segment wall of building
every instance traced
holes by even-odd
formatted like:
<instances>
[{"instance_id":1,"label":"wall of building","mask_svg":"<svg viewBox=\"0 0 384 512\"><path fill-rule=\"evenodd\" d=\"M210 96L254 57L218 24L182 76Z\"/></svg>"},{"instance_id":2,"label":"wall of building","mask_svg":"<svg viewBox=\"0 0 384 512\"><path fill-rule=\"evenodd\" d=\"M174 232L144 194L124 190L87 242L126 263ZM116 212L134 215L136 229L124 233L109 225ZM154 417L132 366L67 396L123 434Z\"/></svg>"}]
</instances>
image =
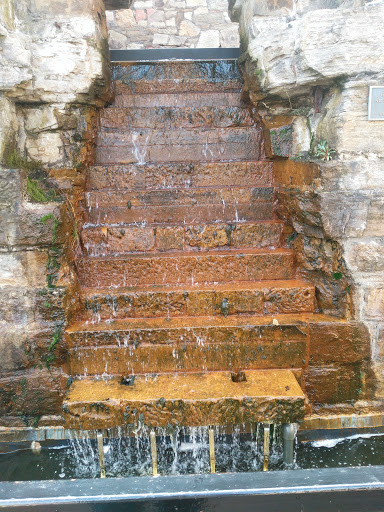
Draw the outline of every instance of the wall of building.
<instances>
[{"instance_id":1,"label":"wall of building","mask_svg":"<svg viewBox=\"0 0 384 512\"><path fill-rule=\"evenodd\" d=\"M368 121L368 100L369 86L384 85L384 36L380 22L384 15L384 2L357 0L233 0L231 4L231 18L240 23L242 66L250 99L258 108L271 135L272 154L276 157L286 157L291 160L278 160L276 177L279 190L281 216L289 219L292 227L291 244L296 247L303 274L315 282L320 306L324 312L344 315L362 321L369 327L378 386L376 397L383 397L384 341L384 245L383 238L384 210L384 121ZM335 151L329 162L321 151L320 144ZM305 161L313 161L317 165L309 165ZM292 167L293 160L300 165Z\"/></svg>"},{"instance_id":2,"label":"wall of building","mask_svg":"<svg viewBox=\"0 0 384 512\"><path fill-rule=\"evenodd\" d=\"M184 47L193 48L239 47L238 24L231 21L228 15L228 0L136 0L131 9L112 11L107 11L107 17L109 33L109 41L111 49L166 48Z\"/></svg>"}]
</instances>

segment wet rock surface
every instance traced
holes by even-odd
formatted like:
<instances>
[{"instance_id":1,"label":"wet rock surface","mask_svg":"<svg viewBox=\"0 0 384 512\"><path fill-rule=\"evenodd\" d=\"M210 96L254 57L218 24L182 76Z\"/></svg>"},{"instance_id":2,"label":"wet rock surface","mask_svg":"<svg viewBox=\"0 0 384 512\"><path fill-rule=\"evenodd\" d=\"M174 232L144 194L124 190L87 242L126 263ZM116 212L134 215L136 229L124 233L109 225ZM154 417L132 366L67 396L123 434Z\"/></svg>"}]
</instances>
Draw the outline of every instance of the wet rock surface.
<instances>
[{"instance_id":1,"label":"wet rock surface","mask_svg":"<svg viewBox=\"0 0 384 512\"><path fill-rule=\"evenodd\" d=\"M101 113L96 154L96 166L90 168L84 198L77 212L81 221L81 236L86 253L75 261L81 287L82 309L64 336L69 353L70 373L75 379L63 407L67 425L82 429L91 424L104 428L117 425L146 426L228 424L245 421L291 421L310 409L301 398L287 401L268 382L277 378L276 386L284 383L284 369L291 369L294 384L306 390L313 404L355 400L365 396L370 353L368 331L360 324L317 313L326 310L327 293L296 277L296 256L286 240L293 234L275 214L291 219L295 211L295 198L288 197L272 182L272 172L294 188L296 182L311 183L318 167L284 169L267 161L262 129L255 112L237 99L233 108L228 103L230 95L240 90L241 82L234 63L169 63L117 66L112 70L117 101ZM309 231L294 237L296 243L322 230L315 208L306 218ZM340 268L328 268L326 257L319 264L319 275L328 276ZM342 316L344 300L327 308ZM121 386L121 377L135 374L133 385ZM230 373L245 374L246 379L234 384ZM235 396L229 396L228 380L238 390ZM198 98L185 90L204 91ZM148 109L144 98L157 107ZM133 111L136 95L141 103ZM185 94L194 100L187 106ZM341 390L343 375L348 383ZM178 390L177 397L166 393ZM282 386L289 394L290 384Z\"/></svg>"}]
</instances>

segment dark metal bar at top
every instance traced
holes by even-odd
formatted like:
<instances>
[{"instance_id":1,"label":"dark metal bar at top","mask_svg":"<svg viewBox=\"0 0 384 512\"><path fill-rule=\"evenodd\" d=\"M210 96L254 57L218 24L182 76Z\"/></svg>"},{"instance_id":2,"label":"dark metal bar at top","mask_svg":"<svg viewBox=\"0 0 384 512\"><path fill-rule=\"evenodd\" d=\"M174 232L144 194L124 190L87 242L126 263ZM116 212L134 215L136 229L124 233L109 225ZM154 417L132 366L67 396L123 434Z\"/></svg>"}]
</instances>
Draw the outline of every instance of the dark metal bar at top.
<instances>
[{"instance_id":1,"label":"dark metal bar at top","mask_svg":"<svg viewBox=\"0 0 384 512\"><path fill-rule=\"evenodd\" d=\"M239 58L240 52L239 48L173 48L171 49L150 49L128 50L110 50L110 54L111 62L149 62L175 60L175 61L190 60L199 60L203 61L212 60L236 60Z\"/></svg>"}]
</instances>

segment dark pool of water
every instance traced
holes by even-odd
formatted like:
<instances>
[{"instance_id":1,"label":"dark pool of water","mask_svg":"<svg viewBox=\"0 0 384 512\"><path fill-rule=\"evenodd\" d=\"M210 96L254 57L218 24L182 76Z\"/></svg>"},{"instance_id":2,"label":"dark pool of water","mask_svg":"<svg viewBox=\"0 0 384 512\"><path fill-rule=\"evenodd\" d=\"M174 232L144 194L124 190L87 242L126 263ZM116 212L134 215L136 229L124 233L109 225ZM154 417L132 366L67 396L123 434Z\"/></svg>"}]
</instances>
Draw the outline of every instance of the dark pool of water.
<instances>
[{"instance_id":1,"label":"dark pool of water","mask_svg":"<svg viewBox=\"0 0 384 512\"><path fill-rule=\"evenodd\" d=\"M0 445L0 481L46 480L80 478L95 478L99 476L99 470L96 443L90 440L66 442L44 442L40 453L33 453L28 443ZM296 447L296 460L293 468L285 468L283 463L279 437L272 441L271 451L270 470L357 466L384 465L384 434L365 436L353 436L349 438L319 442L298 443ZM175 442L168 438L158 443L158 461L160 474L209 473L210 468L208 444L201 438L186 437L178 440L175 450ZM150 475L152 469L149 442L147 438L125 438L120 440L107 440L104 446L107 476L112 477L123 477L135 475ZM242 435L233 436L221 436L216 443L216 472L227 472L261 471L262 467L262 455L260 438L256 443L254 435Z\"/></svg>"}]
</instances>

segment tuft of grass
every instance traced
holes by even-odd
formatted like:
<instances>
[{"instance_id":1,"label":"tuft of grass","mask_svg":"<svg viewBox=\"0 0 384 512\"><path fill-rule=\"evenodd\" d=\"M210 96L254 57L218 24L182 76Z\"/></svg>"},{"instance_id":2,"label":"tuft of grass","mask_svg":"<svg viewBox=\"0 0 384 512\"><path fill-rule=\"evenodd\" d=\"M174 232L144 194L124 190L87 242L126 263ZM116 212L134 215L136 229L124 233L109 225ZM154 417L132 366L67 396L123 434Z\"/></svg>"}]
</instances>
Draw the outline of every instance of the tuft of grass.
<instances>
[{"instance_id":1,"label":"tuft of grass","mask_svg":"<svg viewBox=\"0 0 384 512\"><path fill-rule=\"evenodd\" d=\"M36 160L30 159L23 157L15 150L7 155L6 163L7 167L11 168L22 169L28 171L34 171L42 167L42 162Z\"/></svg>"},{"instance_id":2,"label":"tuft of grass","mask_svg":"<svg viewBox=\"0 0 384 512\"><path fill-rule=\"evenodd\" d=\"M27 192L30 198L34 201L38 203L47 203L49 200L47 196L44 191L40 188L38 181L30 178L31 177L27 177Z\"/></svg>"}]
</instances>

